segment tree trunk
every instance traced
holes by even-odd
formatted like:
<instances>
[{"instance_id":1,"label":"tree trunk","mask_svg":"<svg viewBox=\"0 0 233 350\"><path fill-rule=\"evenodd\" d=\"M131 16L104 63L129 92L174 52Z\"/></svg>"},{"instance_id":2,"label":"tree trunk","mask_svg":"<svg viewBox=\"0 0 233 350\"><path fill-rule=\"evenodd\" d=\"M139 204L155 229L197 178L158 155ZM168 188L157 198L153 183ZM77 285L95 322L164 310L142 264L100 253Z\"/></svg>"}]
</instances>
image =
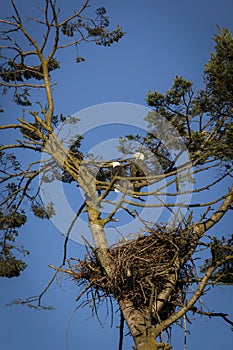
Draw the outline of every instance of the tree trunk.
<instances>
[{"instance_id":1,"label":"tree trunk","mask_svg":"<svg viewBox=\"0 0 233 350\"><path fill-rule=\"evenodd\" d=\"M172 346L169 345L164 343L157 342L153 335L148 334L144 334L134 339L135 343L135 345L134 350L167 350L172 349Z\"/></svg>"},{"instance_id":2,"label":"tree trunk","mask_svg":"<svg viewBox=\"0 0 233 350\"><path fill-rule=\"evenodd\" d=\"M134 341L135 345L134 350L168 350L173 348L170 345L162 343L156 341L155 330L155 326L151 324L150 318L146 314L142 314L139 310L135 309L131 301L127 300L120 300L119 303L122 312L125 320L126 321Z\"/></svg>"}]
</instances>

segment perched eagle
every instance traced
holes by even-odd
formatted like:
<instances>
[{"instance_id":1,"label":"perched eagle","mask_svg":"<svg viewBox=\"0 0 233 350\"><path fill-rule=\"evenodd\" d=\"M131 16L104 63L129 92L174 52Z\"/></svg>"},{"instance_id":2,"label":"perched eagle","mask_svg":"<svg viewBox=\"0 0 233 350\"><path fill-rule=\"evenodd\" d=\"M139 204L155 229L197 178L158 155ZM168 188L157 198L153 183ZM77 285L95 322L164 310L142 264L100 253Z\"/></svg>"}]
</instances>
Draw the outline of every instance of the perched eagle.
<instances>
[{"instance_id":1,"label":"perched eagle","mask_svg":"<svg viewBox=\"0 0 233 350\"><path fill-rule=\"evenodd\" d=\"M110 173L111 173L109 169L105 169L102 167L101 167L98 172L96 176L96 180L102 182L109 182L110 178ZM101 195L101 183L98 187L98 195Z\"/></svg>"},{"instance_id":2,"label":"perched eagle","mask_svg":"<svg viewBox=\"0 0 233 350\"><path fill-rule=\"evenodd\" d=\"M143 153L139 152L136 152L133 156L133 158L140 161L144 161L145 157Z\"/></svg>"},{"instance_id":3,"label":"perched eagle","mask_svg":"<svg viewBox=\"0 0 233 350\"><path fill-rule=\"evenodd\" d=\"M144 154L140 152L138 152L133 155L134 160L131 160L129 164L130 166L130 177L145 177L146 176L143 170L143 168L145 168L144 160L145 158ZM132 180L133 188L134 191L139 193L142 186L143 182L145 185L145 180L140 180Z\"/></svg>"},{"instance_id":4,"label":"perched eagle","mask_svg":"<svg viewBox=\"0 0 233 350\"><path fill-rule=\"evenodd\" d=\"M110 178L111 182L116 176L122 177L126 177L126 172L125 165L122 165L118 162L115 161L110 164L111 168L110 173ZM115 182L115 184L120 186L123 187L126 181L117 179ZM116 189L115 188L115 192L119 193L120 191Z\"/></svg>"}]
</instances>

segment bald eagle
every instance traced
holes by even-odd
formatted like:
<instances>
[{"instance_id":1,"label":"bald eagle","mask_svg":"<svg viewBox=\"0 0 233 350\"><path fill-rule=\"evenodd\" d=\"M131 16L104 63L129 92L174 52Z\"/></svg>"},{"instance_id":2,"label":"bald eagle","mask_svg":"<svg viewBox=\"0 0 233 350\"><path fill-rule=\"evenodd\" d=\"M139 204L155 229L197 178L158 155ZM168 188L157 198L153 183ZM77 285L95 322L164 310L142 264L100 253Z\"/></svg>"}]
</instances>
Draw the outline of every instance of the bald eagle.
<instances>
[{"instance_id":1,"label":"bald eagle","mask_svg":"<svg viewBox=\"0 0 233 350\"><path fill-rule=\"evenodd\" d=\"M144 154L140 152L138 152L133 155L134 160L131 160L130 163L130 177L145 177L145 172L144 174L143 168L145 168L144 160L145 158ZM140 180L140 179L138 180L132 180L133 187L133 191L136 192L140 192L142 185L145 180Z\"/></svg>"},{"instance_id":2,"label":"bald eagle","mask_svg":"<svg viewBox=\"0 0 233 350\"><path fill-rule=\"evenodd\" d=\"M102 167L101 167L98 172L96 176L96 180L102 182L108 182L110 178L110 171L109 169L105 169ZM100 183L97 190L98 191L98 195L101 195L101 185ZM102 188L103 190L104 188L104 187Z\"/></svg>"},{"instance_id":3,"label":"bald eagle","mask_svg":"<svg viewBox=\"0 0 233 350\"><path fill-rule=\"evenodd\" d=\"M111 163L110 178L111 182L116 176L122 177L126 177L126 171L125 166L120 164L119 162L115 161ZM115 184L120 186L123 187L125 182L124 180L118 180L118 178L115 182ZM117 189L113 190L118 193L121 192Z\"/></svg>"},{"instance_id":4,"label":"bald eagle","mask_svg":"<svg viewBox=\"0 0 233 350\"><path fill-rule=\"evenodd\" d=\"M144 161L145 157L143 153L139 152L137 152L133 155L133 159L134 157L135 159L140 161Z\"/></svg>"}]
</instances>

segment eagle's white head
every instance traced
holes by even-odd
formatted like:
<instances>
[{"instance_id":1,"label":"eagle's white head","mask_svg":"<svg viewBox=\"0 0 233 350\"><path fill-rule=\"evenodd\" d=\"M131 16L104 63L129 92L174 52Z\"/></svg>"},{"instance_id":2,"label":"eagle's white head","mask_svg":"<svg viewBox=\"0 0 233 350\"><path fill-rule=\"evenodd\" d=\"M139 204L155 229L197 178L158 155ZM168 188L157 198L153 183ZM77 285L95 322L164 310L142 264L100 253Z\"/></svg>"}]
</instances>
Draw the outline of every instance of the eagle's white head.
<instances>
[{"instance_id":1,"label":"eagle's white head","mask_svg":"<svg viewBox=\"0 0 233 350\"><path fill-rule=\"evenodd\" d=\"M115 161L111 163L111 165L113 168L120 165L120 163L116 161Z\"/></svg>"},{"instance_id":2,"label":"eagle's white head","mask_svg":"<svg viewBox=\"0 0 233 350\"><path fill-rule=\"evenodd\" d=\"M133 158L137 159L135 160L139 160L143 161L145 158L144 154L140 152L136 152L133 156Z\"/></svg>"}]
</instances>

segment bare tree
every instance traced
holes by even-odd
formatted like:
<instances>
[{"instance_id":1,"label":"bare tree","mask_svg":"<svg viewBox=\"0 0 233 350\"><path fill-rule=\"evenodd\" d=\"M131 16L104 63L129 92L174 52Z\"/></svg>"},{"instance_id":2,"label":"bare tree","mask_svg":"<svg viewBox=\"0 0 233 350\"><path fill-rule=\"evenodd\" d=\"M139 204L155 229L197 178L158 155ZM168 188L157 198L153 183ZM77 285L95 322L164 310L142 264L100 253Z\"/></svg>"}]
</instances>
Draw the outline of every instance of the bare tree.
<instances>
[{"instance_id":1,"label":"bare tree","mask_svg":"<svg viewBox=\"0 0 233 350\"><path fill-rule=\"evenodd\" d=\"M121 311L120 344L118 348L122 348L124 319L128 326L137 350L168 349L173 347L164 341L163 333L190 312L211 317L218 316L233 325L225 313L207 313L197 306L197 302L210 285L232 283L232 236L219 238L211 236L208 231L215 226L232 207L233 189L226 181L232 178L232 132L233 40L229 30L223 29L215 36L216 48L205 68L205 89L195 91L192 83L177 76L171 88L165 95L150 91L147 96L147 104L153 108L146 118L148 128L145 135L123 135L119 142L119 149L123 155L118 161L89 159L81 152L82 134L70 140L68 149L57 131L60 122L73 126L78 121L74 118L54 115L53 89L56 84L51 82L51 74L61 66L55 56L59 50L85 42L93 41L99 45L109 46L120 39L124 34L120 26L109 32L109 21L104 8L97 9L94 17L90 17L89 1L85 1L82 6L69 17L64 19L54 0L45 0L41 18L29 18L36 25L43 26L44 34L39 40L32 37L13 0L11 0L14 14L9 18L0 20L3 28L1 32L1 85L4 93L13 88L14 101L24 108L22 116L14 123L1 126L2 130L15 130L18 138L15 143L1 146L1 183L6 186L1 199L0 226L2 231L0 264L1 276L16 277L25 267L24 262L15 258L12 252L18 230L26 221L27 217L23 206L25 201L30 201L33 213L39 218L50 218L55 214L53 202L44 206L36 180L40 174L41 182L51 182L55 179L81 187L86 196L69 227L64 244L63 264L59 267L52 266L55 270L55 274L43 292L36 298L29 298L26 303L42 308L41 299L58 272L68 274L83 287L79 297L85 298L91 292L94 311L97 303L103 298L115 299ZM85 241L87 253L83 259L67 259L66 248L70 233L75 222L82 213L86 213L93 240L93 245ZM113 226L118 210L124 210L130 217L139 219L143 226L133 239L127 238L109 247L105 230L110 222ZM140 213L140 209L164 208L169 215L169 222L147 222ZM17 158L17 149L29 150L39 154L43 152L48 157L33 160L23 168ZM45 102L39 101L33 107L31 94L34 88L45 91ZM195 264L195 256L205 257L201 269ZM105 217L100 208L107 203L112 209ZM219 195L215 189L220 183L226 191ZM115 190L118 194L117 200L111 199L110 195ZM205 182L199 182L200 173L205 175ZM77 56L77 62L83 61L83 57ZM33 194L31 187L35 183Z\"/></svg>"}]
</instances>

